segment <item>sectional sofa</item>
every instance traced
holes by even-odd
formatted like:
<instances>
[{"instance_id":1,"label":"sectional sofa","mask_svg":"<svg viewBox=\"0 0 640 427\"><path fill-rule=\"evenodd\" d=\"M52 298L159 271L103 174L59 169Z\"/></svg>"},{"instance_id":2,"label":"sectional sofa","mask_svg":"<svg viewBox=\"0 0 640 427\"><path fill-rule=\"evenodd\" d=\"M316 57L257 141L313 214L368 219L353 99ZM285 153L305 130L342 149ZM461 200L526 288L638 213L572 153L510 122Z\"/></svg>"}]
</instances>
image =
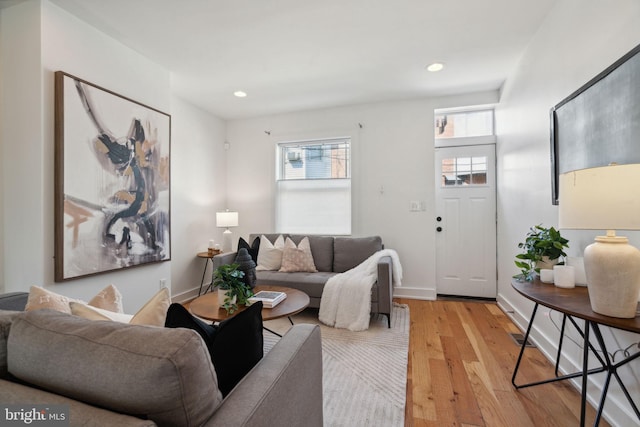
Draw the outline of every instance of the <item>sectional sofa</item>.
<instances>
[{"instance_id":1,"label":"sectional sofa","mask_svg":"<svg viewBox=\"0 0 640 427\"><path fill-rule=\"evenodd\" d=\"M107 321L94 321L50 310L12 311L3 308L22 309L26 301L26 293L0 297L0 403L24 408L63 405L68 408L71 426L257 426L292 425L323 426L322 356L319 327L313 325L295 324L223 400L217 386L216 376L204 340L191 329L130 325Z\"/></svg>"}]
</instances>

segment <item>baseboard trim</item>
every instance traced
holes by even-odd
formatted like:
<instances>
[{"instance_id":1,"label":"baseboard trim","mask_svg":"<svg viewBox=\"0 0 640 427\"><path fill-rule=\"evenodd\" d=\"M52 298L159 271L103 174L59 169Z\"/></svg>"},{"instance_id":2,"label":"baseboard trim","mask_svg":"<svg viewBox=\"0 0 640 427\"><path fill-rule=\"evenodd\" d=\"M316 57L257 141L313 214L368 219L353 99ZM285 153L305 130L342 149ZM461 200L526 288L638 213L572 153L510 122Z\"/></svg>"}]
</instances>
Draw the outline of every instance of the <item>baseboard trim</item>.
<instances>
[{"instance_id":1,"label":"baseboard trim","mask_svg":"<svg viewBox=\"0 0 640 427\"><path fill-rule=\"evenodd\" d=\"M187 291L177 294L172 295L172 302L180 303L184 303L194 299L198 297L199 287L197 287Z\"/></svg>"},{"instance_id":2,"label":"baseboard trim","mask_svg":"<svg viewBox=\"0 0 640 427\"><path fill-rule=\"evenodd\" d=\"M437 300L437 294L435 289L425 288L419 288L403 286L399 286L394 288L393 293L393 298L402 298L422 300Z\"/></svg>"}]
</instances>

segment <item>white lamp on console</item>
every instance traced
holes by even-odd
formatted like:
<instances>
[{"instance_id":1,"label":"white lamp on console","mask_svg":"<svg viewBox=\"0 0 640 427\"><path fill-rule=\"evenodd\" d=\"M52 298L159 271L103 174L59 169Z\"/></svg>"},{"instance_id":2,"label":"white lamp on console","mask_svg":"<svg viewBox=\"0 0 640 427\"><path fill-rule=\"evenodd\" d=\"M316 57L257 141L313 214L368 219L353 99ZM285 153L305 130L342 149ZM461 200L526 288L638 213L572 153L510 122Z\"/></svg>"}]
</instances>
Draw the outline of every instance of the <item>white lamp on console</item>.
<instances>
[{"instance_id":1,"label":"white lamp on console","mask_svg":"<svg viewBox=\"0 0 640 427\"><path fill-rule=\"evenodd\" d=\"M614 165L573 171L559 176L559 229L581 229L606 230L606 236L597 236L594 242L585 249L584 262L589 293L592 310L597 313L617 318L632 318L636 316L638 299L640 295L640 250L628 244L626 237L616 235L616 230L640 230L640 164Z\"/></svg>"},{"instance_id":2,"label":"white lamp on console","mask_svg":"<svg viewBox=\"0 0 640 427\"><path fill-rule=\"evenodd\" d=\"M238 227L239 221L238 212L234 212L227 210L224 212L216 212L216 226L220 228L227 228L223 233L223 239L222 252L231 252L232 248L232 232L230 231L230 227Z\"/></svg>"}]
</instances>

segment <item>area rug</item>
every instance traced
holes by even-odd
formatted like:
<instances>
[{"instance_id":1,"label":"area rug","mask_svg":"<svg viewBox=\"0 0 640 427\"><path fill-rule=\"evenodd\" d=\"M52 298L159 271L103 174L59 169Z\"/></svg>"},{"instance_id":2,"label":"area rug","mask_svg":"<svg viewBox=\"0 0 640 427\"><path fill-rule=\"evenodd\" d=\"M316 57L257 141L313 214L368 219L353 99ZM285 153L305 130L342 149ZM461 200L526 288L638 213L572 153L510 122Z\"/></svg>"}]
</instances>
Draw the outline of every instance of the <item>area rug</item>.
<instances>
[{"instance_id":1,"label":"area rug","mask_svg":"<svg viewBox=\"0 0 640 427\"><path fill-rule=\"evenodd\" d=\"M293 317L294 323L312 323L321 325L323 364L324 426L404 426L404 417L406 397L406 381L409 337L409 309L407 305L394 304L391 328L388 328L386 316L372 316L369 329L361 332L352 332L345 329L336 329L321 324L317 318L317 310L309 309ZM280 319L264 323L266 327L280 333L286 332L290 326L288 319ZM279 338L271 333L264 331L265 353L270 350Z\"/></svg>"}]
</instances>

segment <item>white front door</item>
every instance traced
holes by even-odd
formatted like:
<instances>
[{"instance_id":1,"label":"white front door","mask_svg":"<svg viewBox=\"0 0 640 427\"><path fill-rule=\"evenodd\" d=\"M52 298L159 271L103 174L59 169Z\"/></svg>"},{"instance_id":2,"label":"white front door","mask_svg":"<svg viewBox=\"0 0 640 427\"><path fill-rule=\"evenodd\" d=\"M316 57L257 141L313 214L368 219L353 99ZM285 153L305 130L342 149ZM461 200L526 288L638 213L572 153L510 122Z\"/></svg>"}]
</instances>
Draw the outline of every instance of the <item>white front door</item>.
<instances>
[{"instance_id":1,"label":"white front door","mask_svg":"<svg viewBox=\"0 0 640 427\"><path fill-rule=\"evenodd\" d=\"M436 284L437 294L489 298L495 298L497 290L496 253L496 211L495 144L436 148L435 162L436 180L436 217L434 221L436 236Z\"/></svg>"}]
</instances>

